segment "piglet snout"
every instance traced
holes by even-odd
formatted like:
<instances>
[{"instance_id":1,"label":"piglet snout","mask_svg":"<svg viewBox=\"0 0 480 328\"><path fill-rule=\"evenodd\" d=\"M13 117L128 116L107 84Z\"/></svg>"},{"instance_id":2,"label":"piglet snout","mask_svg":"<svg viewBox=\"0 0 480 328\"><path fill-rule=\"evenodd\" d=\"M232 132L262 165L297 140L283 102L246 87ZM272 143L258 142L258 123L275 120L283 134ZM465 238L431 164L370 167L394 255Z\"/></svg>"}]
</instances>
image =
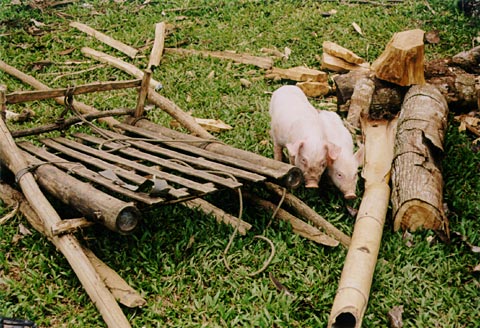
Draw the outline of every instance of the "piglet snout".
<instances>
[{"instance_id":1,"label":"piglet snout","mask_svg":"<svg viewBox=\"0 0 480 328\"><path fill-rule=\"evenodd\" d=\"M307 188L318 188L318 182L314 181L306 181L305 186Z\"/></svg>"},{"instance_id":2,"label":"piglet snout","mask_svg":"<svg viewBox=\"0 0 480 328\"><path fill-rule=\"evenodd\" d=\"M348 200L355 199L356 197L355 193L346 193L344 196L344 198Z\"/></svg>"}]
</instances>

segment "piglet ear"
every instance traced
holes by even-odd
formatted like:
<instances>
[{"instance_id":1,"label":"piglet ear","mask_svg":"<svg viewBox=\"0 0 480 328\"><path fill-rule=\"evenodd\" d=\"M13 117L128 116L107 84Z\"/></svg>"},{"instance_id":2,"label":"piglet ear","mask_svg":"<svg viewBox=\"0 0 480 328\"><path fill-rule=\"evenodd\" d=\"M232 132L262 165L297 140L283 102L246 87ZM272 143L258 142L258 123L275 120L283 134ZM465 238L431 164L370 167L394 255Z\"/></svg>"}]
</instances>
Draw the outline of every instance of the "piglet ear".
<instances>
[{"instance_id":1,"label":"piglet ear","mask_svg":"<svg viewBox=\"0 0 480 328\"><path fill-rule=\"evenodd\" d=\"M287 143L286 146L290 156L295 156L299 155L304 147L304 141L296 141L298 142L291 143Z\"/></svg>"},{"instance_id":2,"label":"piglet ear","mask_svg":"<svg viewBox=\"0 0 480 328\"><path fill-rule=\"evenodd\" d=\"M327 154L328 160L333 161L335 161L338 157L342 150L343 149L335 144L329 142L326 146L327 150Z\"/></svg>"},{"instance_id":3,"label":"piglet ear","mask_svg":"<svg viewBox=\"0 0 480 328\"><path fill-rule=\"evenodd\" d=\"M364 162L364 153L365 153L364 149L364 145L360 143L359 148L355 154L354 157L359 167L363 166Z\"/></svg>"}]
</instances>

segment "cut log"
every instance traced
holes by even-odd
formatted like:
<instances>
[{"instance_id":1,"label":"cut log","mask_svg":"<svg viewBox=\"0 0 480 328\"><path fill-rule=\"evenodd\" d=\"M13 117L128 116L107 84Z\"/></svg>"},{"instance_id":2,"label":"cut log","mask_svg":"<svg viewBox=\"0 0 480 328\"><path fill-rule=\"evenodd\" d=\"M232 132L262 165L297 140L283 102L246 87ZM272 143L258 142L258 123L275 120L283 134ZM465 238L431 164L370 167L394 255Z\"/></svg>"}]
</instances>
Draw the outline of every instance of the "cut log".
<instances>
[{"instance_id":1,"label":"cut log","mask_svg":"<svg viewBox=\"0 0 480 328\"><path fill-rule=\"evenodd\" d=\"M355 129L360 129L360 119L361 115L368 115L372 101L373 94L375 90L375 86L373 81L368 78L363 78L358 80L356 84L351 98L350 105L347 117L347 124Z\"/></svg>"},{"instance_id":2,"label":"cut log","mask_svg":"<svg viewBox=\"0 0 480 328\"><path fill-rule=\"evenodd\" d=\"M127 234L132 232L136 227L140 219L140 213L133 203L127 203L117 199L95 188L91 185L87 183L81 182L68 174L50 164L39 165L43 163L28 153L22 153L28 164L33 166L40 165L36 168L35 173L38 182L44 190L67 205L77 210L91 220L102 224L111 230L123 234Z\"/></svg>"},{"instance_id":3,"label":"cut log","mask_svg":"<svg viewBox=\"0 0 480 328\"><path fill-rule=\"evenodd\" d=\"M328 79L328 74L325 72L319 70L313 69L303 66L299 66L286 69L274 67L266 73L266 77L273 79L283 79L295 81L300 82L320 82L327 83Z\"/></svg>"},{"instance_id":4,"label":"cut log","mask_svg":"<svg viewBox=\"0 0 480 328\"><path fill-rule=\"evenodd\" d=\"M452 62L456 65L462 68L469 73L480 74L480 45L467 51L464 51L452 57Z\"/></svg>"},{"instance_id":5,"label":"cut log","mask_svg":"<svg viewBox=\"0 0 480 328\"><path fill-rule=\"evenodd\" d=\"M387 45L384 51L376 61L372 64L371 69L374 71L377 78L403 86L409 86L415 84L425 84L424 71L424 31L418 29L395 33Z\"/></svg>"},{"instance_id":6,"label":"cut log","mask_svg":"<svg viewBox=\"0 0 480 328\"><path fill-rule=\"evenodd\" d=\"M336 294L328 321L328 327L343 327L360 328L368 302L371 287L388 207L390 193L389 182L395 134L396 120L389 121L367 120L363 116L361 125L365 136L365 163L362 173L365 183L365 191L358 212L351 241Z\"/></svg>"},{"instance_id":7,"label":"cut log","mask_svg":"<svg viewBox=\"0 0 480 328\"><path fill-rule=\"evenodd\" d=\"M444 234L448 239L449 235L448 221L443 210L443 182L440 165L443 152L443 143L447 125L448 106L444 98L436 88L430 85L412 87L406 95L399 118L395 148L395 154L392 173L392 209L395 231L400 229L414 231L418 228L432 229Z\"/></svg>"}]
</instances>

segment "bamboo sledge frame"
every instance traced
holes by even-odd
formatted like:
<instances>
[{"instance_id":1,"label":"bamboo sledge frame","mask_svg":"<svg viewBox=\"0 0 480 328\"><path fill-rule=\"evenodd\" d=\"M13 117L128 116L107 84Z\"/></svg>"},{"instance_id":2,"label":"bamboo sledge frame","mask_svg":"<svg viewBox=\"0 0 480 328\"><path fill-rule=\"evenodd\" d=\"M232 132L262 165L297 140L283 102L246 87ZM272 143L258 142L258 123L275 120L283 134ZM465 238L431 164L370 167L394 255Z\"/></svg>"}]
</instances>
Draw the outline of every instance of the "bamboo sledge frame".
<instances>
[{"instance_id":1,"label":"bamboo sledge frame","mask_svg":"<svg viewBox=\"0 0 480 328\"><path fill-rule=\"evenodd\" d=\"M389 181L392 162L397 119L389 121L385 120L366 120L362 118L362 128L365 138L365 161L362 176L365 180L365 192L358 212L350 245L328 322L328 328L360 328L367 305L383 231L390 195Z\"/></svg>"}]
</instances>

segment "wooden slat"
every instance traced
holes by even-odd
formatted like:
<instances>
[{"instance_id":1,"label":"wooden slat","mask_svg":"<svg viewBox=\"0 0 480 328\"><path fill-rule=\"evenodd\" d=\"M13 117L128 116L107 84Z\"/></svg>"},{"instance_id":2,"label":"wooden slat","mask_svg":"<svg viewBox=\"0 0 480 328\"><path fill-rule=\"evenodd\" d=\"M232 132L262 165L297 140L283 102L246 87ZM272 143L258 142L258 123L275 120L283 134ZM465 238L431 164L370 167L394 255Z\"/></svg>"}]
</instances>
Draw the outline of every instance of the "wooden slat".
<instances>
[{"instance_id":1,"label":"wooden slat","mask_svg":"<svg viewBox=\"0 0 480 328\"><path fill-rule=\"evenodd\" d=\"M121 164L144 173L154 175L157 177L176 184L181 185L195 191L202 193L209 193L217 190L212 183L206 183L202 184L188 179L164 172L130 160L125 159L119 156L115 155L80 144L74 141L63 138L51 138L50 140L60 143L64 145L97 157L110 162ZM39 141L43 142L46 140L41 140Z\"/></svg>"},{"instance_id":2,"label":"wooden slat","mask_svg":"<svg viewBox=\"0 0 480 328\"><path fill-rule=\"evenodd\" d=\"M129 156L147 161L178 172L213 182L226 187L233 189L241 187L242 184L231 179L227 179L201 170L199 170L158 157L138 150L130 147L126 148L122 148L122 144L112 142L104 143L104 147L111 149L119 149L118 152ZM74 135L83 140L99 145L107 140L100 138L81 133L78 133Z\"/></svg>"},{"instance_id":3,"label":"wooden slat","mask_svg":"<svg viewBox=\"0 0 480 328\"><path fill-rule=\"evenodd\" d=\"M62 158L50 153L44 149L36 146L28 142L22 142L17 144L19 147L44 160L49 162L58 167L73 173L81 177L89 180L110 190L146 204L151 205L164 202L164 199L159 197L151 197L144 193L139 193L123 188L115 183L111 180L106 178L78 163L73 162L69 162ZM42 161L38 160L38 164Z\"/></svg>"},{"instance_id":4,"label":"wooden slat","mask_svg":"<svg viewBox=\"0 0 480 328\"><path fill-rule=\"evenodd\" d=\"M193 166L222 172L227 172L237 178L243 179L248 181L257 182L265 181L266 179L264 176L254 173L212 161L206 159L202 157L198 157L187 155L183 153L176 152L166 148L149 143L144 141L128 140L128 143L140 149L164 156L170 158L179 160ZM102 132L113 138L124 138L126 136L109 130L102 129Z\"/></svg>"},{"instance_id":5,"label":"wooden slat","mask_svg":"<svg viewBox=\"0 0 480 328\"><path fill-rule=\"evenodd\" d=\"M46 145L68 156L103 170L110 170L118 176L131 182L137 185L143 184L147 179L144 177L133 172L133 170L127 170L120 167L116 165L108 163L93 156L88 155L77 151L60 144L49 139L45 139L41 141ZM187 197L191 195L183 189L177 189L172 186L169 192L169 196L176 198Z\"/></svg>"},{"instance_id":6,"label":"wooden slat","mask_svg":"<svg viewBox=\"0 0 480 328\"><path fill-rule=\"evenodd\" d=\"M75 95L103 91L107 91L138 87L141 85L141 80L128 80L126 81L103 82L81 85L70 88L52 89L46 90L24 91L14 92L6 95L7 104L12 104L16 103L60 97L64 97L68 93Z\"/></svg>"},{"instance_id":7,"label":"wooden slat","mask_svg":"<svg viewBox=\"0 0 480 328\"><path fill-rule=\"evenodd\" d=\"M211 152L198 147L189 145L184 142L179 142L169 137L162 135L161 137L164 144L171 148L179 149L183 151L222 163L241 168L252 172L261 173L268 173L269 176L273 176L277 175L277 172L272 172L271 168L259 165L237 158L235 158L217 153ZM159 140L159 134L155 132L150 131L127 124L119 124L114 127L116 127L126 131L131 132L144 137ZM197 145L199 142L192 138Z\"/></svg>"}]
</instances>

